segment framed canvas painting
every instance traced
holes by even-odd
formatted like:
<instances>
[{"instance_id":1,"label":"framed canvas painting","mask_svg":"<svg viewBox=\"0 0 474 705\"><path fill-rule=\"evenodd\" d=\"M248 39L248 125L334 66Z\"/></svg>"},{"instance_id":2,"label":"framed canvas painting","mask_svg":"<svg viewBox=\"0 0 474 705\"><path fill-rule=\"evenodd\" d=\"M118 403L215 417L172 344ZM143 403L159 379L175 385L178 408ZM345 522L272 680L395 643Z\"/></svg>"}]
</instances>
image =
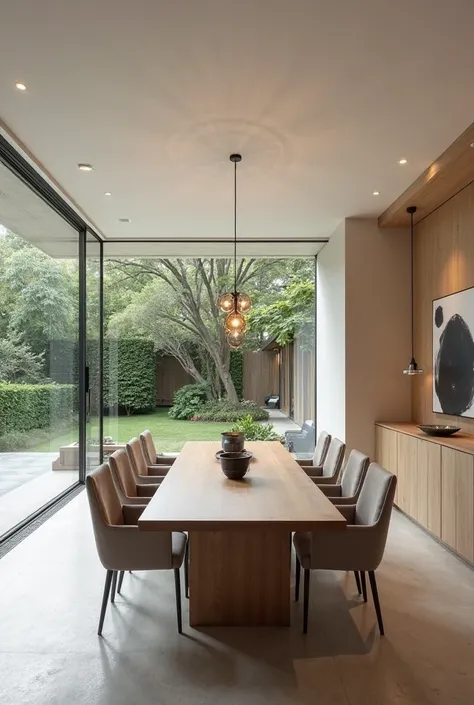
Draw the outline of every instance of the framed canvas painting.
<instances>
[{"instance_id":1,"label":"framed canvas painting","mask_svg":"<svg viewBox=\"0 0 474 705\"><path fill-rule=\"evenodd\" d=\"M432 322L433 336L433 412L474 418L474 287L441 298L433 301L433 318Z\"/></svg>"}]
</instances>

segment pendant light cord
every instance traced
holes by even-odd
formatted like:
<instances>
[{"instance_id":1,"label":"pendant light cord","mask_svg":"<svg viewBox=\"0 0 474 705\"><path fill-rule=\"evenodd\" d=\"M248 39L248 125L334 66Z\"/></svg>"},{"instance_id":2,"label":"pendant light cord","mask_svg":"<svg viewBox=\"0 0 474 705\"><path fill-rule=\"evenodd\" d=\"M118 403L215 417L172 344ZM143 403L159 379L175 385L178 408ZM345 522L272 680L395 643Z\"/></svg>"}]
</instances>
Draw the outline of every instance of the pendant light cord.
<instances>
[{"instance_id":1,"label":"pendant light cord","mask_svg":"<svg viewBox=\"0 0 474 705\"><path fill-rule=\"evenodd\" d=\"M237 244L237 162L234 162L234 293L237 294L237 266L236 262Z\"/></svg>"},{"instance_id":2,"label":"pendant light cord","mask_svg":"<svg viewBox=\"0 0 474 705\"><path fill-rule=\"evenodd\" d=\"M413 221L414 214L413 210L410 214L411 224L410 222L411 262L411 349L412 353L411 357L414 358L414 252Z\"/></svg>"}]
</instances>

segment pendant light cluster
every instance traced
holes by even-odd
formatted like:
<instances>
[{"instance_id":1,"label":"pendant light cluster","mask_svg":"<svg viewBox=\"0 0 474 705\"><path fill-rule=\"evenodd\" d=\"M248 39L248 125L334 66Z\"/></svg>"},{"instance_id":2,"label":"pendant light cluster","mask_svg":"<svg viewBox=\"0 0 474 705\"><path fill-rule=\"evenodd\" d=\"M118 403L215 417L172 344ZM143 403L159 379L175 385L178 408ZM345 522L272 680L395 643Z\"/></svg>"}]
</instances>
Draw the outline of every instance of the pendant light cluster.
<instances>
[{"instance_id":1,"label":"pendant light cluster","mask_svg":"<svg viewBox=\"0 0 474 705\"><path fill-rule=\"evenodd\" d=\"M241 154L230 154L230 160L234 165L234 291L224 293L218 298L217 305L222 312L227 314L224 323L227 342L231 348L236 349L240 348L244 341L247 328L247 323L244 315L250 311L252 303L250 297L246 294L237 292L237 165L242 159Z\"/></svg>"},{"instance_id":2,"label":"pendant light cluster","mask_svg":"<svg viewBox=\"0 0 474 705\"><path fill-rule=\"evenodd\" d=\"M411 256L411 359L407 368L403 370L403 374L409 375L411 376L423 373L423 370L419 368L414 355L414 268L413 264L414 256L414 227L413 220L416 210L416 206L410 206L406 209L410 217Z\"/></svg>"}]
</instances>

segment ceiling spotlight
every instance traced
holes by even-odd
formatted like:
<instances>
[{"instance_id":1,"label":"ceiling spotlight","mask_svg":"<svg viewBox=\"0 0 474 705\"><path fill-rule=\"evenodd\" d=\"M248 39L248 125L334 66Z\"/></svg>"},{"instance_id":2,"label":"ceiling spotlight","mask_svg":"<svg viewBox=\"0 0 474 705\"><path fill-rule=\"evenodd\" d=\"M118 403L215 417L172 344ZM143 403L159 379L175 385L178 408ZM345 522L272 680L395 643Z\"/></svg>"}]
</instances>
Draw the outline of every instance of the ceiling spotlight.
<instances>
[{"instance_id":1,"label":"ceiling spotlight","mask_svg":"<svg viewBox=\"0 0 474 705\"><path fill-rule=\"evenodd\" d=\"M132 221L128 218L119 218L119 222L124 223L129 223Z\"/></svg>"},{"instance_id":2,"label":"ceiling spotlight","mask_svg":"<svg viewBox=\"0 0 474 705\"><path fill-rule=\"evenodd\" d=\"M110 192L105 192L104 195L106 196L110 196L113 194Z\"/></svg>"},{"instance_id":3,"label":"ceiling spotlight","mask_svg":"<svg viewBox=\"0 0 474 705\"><path fill-rule=\"evenodd\" d=\"M15 82L15 87L20 91L26 91L27 89L27 85L21 82L17 82L16 84Z\"/></svg>"},{"instance_id":4,"label":"ceiling spotlight","mask_svg":"<svg viewBox=\"0 0 474 705\"><path fill-rule=\"evenodd\" d=\"M470 145L471 148L474 148L474 143L473 141Z\"/></svg>"},{"instance_id":5,"label":"ceiling spotlight","mask_svg":"<svg viewBox=\"0 0 474 705\"><path fill-rule=\"evenodd\" d=\"M398 163L401 165L403 165L407 163L407 159L405 158L401 158L403 159L400 159Z\"/></svg>"},{"instance_id":6,"label":"ceiling spotlight","mask_svg":"<svg viewBox=\"0 0 474 705\"><path fill-rule=\"evenodd\" d=\"M93 171L93 167L91 164L83 163L78 163L77 166L79 170L87 172Z\"/></svg>"},{"instance_id":7,"label":"ceiling spotlight","mask_svg":"<svg viewBox=\"0 0 474 705\"><path fill-rule=\"evenodd\" d=\"M379 191L375 191L374 190L373 195L376 196L380 195L380 192Z\"/></svg>"}]
</instances>

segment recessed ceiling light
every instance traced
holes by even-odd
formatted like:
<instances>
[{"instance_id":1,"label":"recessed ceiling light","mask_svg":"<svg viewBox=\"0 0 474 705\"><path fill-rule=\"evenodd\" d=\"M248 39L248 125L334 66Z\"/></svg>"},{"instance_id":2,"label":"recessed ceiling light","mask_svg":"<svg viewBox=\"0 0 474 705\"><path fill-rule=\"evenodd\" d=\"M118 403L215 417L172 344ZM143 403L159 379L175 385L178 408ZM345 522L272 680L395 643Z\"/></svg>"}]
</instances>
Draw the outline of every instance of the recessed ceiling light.
<instances>
[{"instance_id":1,"label":"recessed ceiling light","mask_svg":"<svg viewBox=\"0 0 474 705\"><path fill-rule=\"evenodd\" d=\"M113 194L110 192L105 192L104 195L106 196L110 196Z\"/></svg>"},{"instance_id":2,"label":"recessed ceiling light","mask_svg":"<svg viewBox=\"0 0 474 705\"><path fill-rule=\"evenodd\" d=\"M124 223L129 223L132 221L128 218L119 218L119 222Z\"/></svg>"},{"instance_id":3,"label":"recessed ceiling light","mask_svg":"<svg viewBox=\"0 0 474 705\"><path fill-rule=\"evenodd\" d=\"M405 158L401 158L403 159L400 159L398 163L401 165L403 165L407 163L407 159Z\"/></svg>"},{"instance_id":4,"label":"recessed ceiling light","mask_svg":"<svg viewBox=\"0 0 474 705\"><path fill-rule=\"evenodd\" d=\"M85 163L78 163L77 166L79 169L79 170L88 172L93 171L93 167L91 164Z\"/></svg>"},{"instance_id":5,"label":"recessed ceiling light","mask_svg":"<svg viewBox=\"0 0 474 705\"><path fill-rule=\"evenodd\" d=\"M27 85L21 82L17 82L16 84L15 82L15 87L20 91L26 91L27 89Z\"/></svg>"},{"instance_id":6,"label":"recessed ceiling light","mask_svg":"<svg viewBox=\"0 0 474 705\"><path fill-rule=\"evenodd\" d=\"M379 191L375 191L374 190L373 195L376 196L380 195L380 192Z\"/></svg>"}]
</instances>

